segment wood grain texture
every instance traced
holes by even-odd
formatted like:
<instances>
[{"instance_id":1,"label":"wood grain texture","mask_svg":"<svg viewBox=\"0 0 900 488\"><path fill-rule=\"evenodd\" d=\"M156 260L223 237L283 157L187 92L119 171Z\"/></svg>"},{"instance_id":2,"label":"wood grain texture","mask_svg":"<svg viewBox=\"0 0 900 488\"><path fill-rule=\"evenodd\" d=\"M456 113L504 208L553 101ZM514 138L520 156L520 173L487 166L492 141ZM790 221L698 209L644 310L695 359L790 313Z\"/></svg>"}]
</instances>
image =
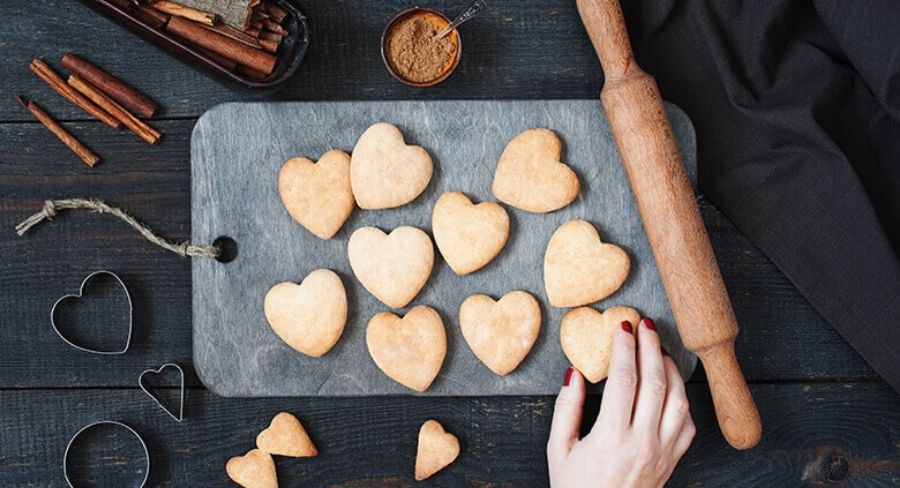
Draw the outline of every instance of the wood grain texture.
<instances>
[{"instance_id":1,"label":"wood grain texture","mask_svg":"<svg viewBox=\"0 0 900 488\"><path fill-rule=\"evenodd\" d=\"M152 465L150 486L225 486L224 461L251 448L258 432L268 426L273 415L282 410L297 414L319 449L318 457L305 459L276 458L281 487L320 486L350 487L371 486L411 486L418 428L425 419L437 419L460 439L462 451L456 462L421 486L470 486L517 487L546 486L545 446L553 409L553 397L460 398L445 400L426 398L348 398L339 400L316 398L235 400L219 398L203 390L188 390L184 424L176 424L138 390L73 390L0 392L0 409L11 428L0 429L0 464L17 468L0 470L0 483L5 487L63 487L60 464L67 439L78 429L94 419L117 419L134 427L150 444ZM753 386L768 434L757 448L742 453L729 448L719 434L705 385L689 385L688 393L699 434L667 486L853 486L895 486L900 480L900 397L885 385L865 383L848 385L788 384ZM597 397L590 399L583 432L587 430L598 409Z\"/></svg>"},{"instance_id":2,"label":"wood grain texture","mask_svg":"<svg viewBox=\"0 0 900 488\"><path fill-rule=\"evenodd\" d=\"M573 3L553 0L531 1L499 0L460 30L465 50L455 73L446 81L426 90L408 87L392 78L385 68L379 52L379 41L383 28L395 14L411 4L400 0L373 2L354 0L296 2L311 20L311 47L295 78L276 96L280 99L329 100L364 99L464 99L591 98L597 95L602 79L596 58L579 22ZM0 50L0 60L6 69L0 71L0 93L22 92L40 103L53 95L36 79L26 77L28 61L41 56L55 64L67 50L86 55L99 66L161 103L155 118L195 117L219 102L245 100L249 97L230 91L175 60L82 5L78 0L44 0L23 6L18 2L1 2L0 15L17 20L0 30L0 44L16 48ZM63 102L47 107L63 120L85 120L85 114ZM0 104L0 121L24 121L29 116L9 104ZM461 7L458 1L438 0L428 5L451 14ZM564 47L566 54L562 59L557 49Z\"/></svg>"},{"instance_id":3,"label":"wood grain texture","mask_svg":"<svg viewBox=\"0 0 900 488\"><path fill-rule=\"evenodd\" d=\"M12 229L16 223L39 209L47 197L94 196L127 209L165 237L177 241L190 237L190 192L189 143L193 120L160 122L156 125L167 137L157 146L148 146L128 133L114 131L95 121L64 124L86 143L98 149L105 161L90 170L38 124L0 124L0 231L0 287L0 323L4 324L4 339L0 344L0 387L85 386L130 386L141 369L170 360L189 361L191 357L191 295L190 262L151 246L121 222L81 212L62 215L19 238ZM742 329L737 341L737 353L750 380L854 380L878 378L871 370L777 269L722 215L701 199L702 212ZM135 338L131 352L110 362L71 350L53 334L46 316L61 290L72 289L92 270L109 268L122 274L135 296Z\"/></svg>"},{"instance_id":4,"label":"wood grain texture","mask_svg":"<svg viewBox=\"0 0 900 488\"><path fill-rule=\"evenodd\" d=\"M641 70L635 62L619 0L579 0L577 4L580 15L600 59L606 78L601 97L649 241L684 345L699 356L705 367L721 429L731 445L738 449L747 449L757 444L762 434L760 418L734 352L734 343L738 333L737 321L685 169L685 165L660 93L653 77Z\"/></svg>"}]
</instances>

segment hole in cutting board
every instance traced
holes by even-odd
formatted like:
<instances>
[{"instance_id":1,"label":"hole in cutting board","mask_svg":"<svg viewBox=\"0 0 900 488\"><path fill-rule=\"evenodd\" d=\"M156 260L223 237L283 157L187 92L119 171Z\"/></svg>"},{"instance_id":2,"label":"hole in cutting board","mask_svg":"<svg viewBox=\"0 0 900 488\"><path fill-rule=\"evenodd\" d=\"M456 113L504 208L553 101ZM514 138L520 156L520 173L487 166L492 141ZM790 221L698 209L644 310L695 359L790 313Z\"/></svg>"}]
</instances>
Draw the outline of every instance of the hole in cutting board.
<instances>
[{"instance_id":1,"label":"hole in cutting board","mask_svg":"<svg viewBox=\"0 0 900 488\"><path fill-rule=\"evenodd\" d=\"M237 242L228 236L220 236L213 241L213 245L219 249L219 254L216 258L216 260L222 263L228 263L234 260L238 254L238 249Z\"/></svg>"}]
</instances>

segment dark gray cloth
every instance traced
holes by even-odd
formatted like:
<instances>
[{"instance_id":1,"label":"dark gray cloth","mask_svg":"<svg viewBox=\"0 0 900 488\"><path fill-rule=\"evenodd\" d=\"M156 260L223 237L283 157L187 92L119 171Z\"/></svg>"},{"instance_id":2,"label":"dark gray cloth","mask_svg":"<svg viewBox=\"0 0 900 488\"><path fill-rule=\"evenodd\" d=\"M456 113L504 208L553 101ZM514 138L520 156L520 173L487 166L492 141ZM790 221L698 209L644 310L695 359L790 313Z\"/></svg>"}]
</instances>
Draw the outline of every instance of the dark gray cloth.
<instances>
[{"instance_id":1,"label":"dark gray cloth","mask_svg":"<svg viewBox=\"0 0 900 488\"><path fill-rule=\"evenodd\" d=\"M664 97L680 105L694 120L698 136L700 189L755 243L881 376L900 392L900 160L900 2L893 0L827 0L767 2L647 0L623 3L639 65L656 77Z\"/></svg>"}]
</instances>

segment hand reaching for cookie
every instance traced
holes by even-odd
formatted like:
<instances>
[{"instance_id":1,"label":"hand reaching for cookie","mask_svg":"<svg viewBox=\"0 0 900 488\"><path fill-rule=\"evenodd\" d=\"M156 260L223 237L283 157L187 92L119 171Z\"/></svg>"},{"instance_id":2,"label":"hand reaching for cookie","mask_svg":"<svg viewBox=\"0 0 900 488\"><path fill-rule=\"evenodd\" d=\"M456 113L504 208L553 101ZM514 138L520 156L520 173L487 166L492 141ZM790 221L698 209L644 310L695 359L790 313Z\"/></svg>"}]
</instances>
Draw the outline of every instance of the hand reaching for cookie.
<instances>
[{"instance_id":1,"label":"hand reaching for cookie","mask_svg":"<svg viewBox=\"0 0 900 488\"><path fill-rule=\"evenodd\" d=\"M695 428L689 412L684 383L674 361L662 352L652 319L645 318L640 321L636 338L630 323L626 321L615 331L609 373L599 414L589 434L579 440L579 433L585 396L585 380L579 372L570 367L566 374L565 383L557 399L547 449L551 486L570 488L605 486L636 487L659 487L664 485L694 437Z\"/></svg>"}]
</instances>

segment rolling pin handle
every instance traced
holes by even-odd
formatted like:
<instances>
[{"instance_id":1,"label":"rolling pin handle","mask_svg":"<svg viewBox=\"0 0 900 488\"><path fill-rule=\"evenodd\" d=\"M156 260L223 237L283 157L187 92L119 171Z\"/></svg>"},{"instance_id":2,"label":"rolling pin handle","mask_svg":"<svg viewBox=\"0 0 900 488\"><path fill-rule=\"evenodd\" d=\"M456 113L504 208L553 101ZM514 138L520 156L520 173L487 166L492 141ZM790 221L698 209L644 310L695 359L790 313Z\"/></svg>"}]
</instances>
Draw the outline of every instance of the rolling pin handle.
<instances>
[{"instance_id":1,"label":"rolling pin handle","mask_svg":"<svg viewBox=\"0 0 900 488\"><path fill-rule=\"evenodd\" d=\"M761 440L762 428L759 414L737 360L733 342L719 344L697 352L704 366L709 384L718 421L724 437L734 448L741 450L753 447Z\"/></svg>"}]
</instances>

